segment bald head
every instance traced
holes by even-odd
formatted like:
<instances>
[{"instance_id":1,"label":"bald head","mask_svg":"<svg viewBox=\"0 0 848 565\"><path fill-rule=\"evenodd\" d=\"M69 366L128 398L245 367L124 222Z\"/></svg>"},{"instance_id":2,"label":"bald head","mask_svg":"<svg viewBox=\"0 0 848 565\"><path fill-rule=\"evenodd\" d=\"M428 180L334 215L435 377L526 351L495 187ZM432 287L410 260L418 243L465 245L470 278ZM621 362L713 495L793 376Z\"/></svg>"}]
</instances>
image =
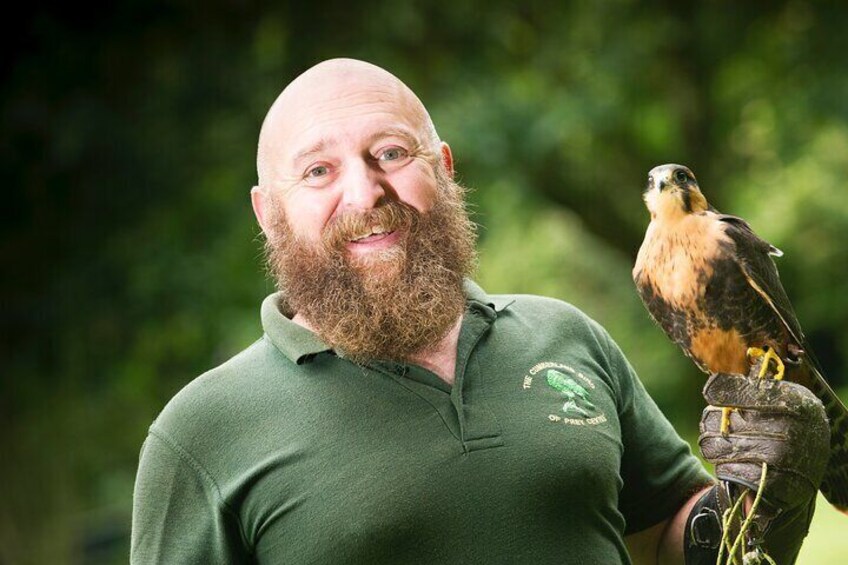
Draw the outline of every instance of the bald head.
<instances>
[{"instance_id":1,"label":"bald head","mask_svg":"<svg viewBox=\"0 0 848 565\"><path fill-rule=\"evenodd\" d=\"M370 63L352 59L331 59L315 65L296 78L283 90L270 109L263 123L259 138L257 157L257 170L260 186L264 186L286 176L284 171L299 154L328 141L318 134L333 130L333 126L337 125L336 133L340 138L348 133L345 128L355 127L360 123L347 119L353 116L376 116L396 118L399 126L408 128L426 150L438 156L440 142L430 116L417 96L399 79L387 71Z\"/></svg>"}]
</instances>

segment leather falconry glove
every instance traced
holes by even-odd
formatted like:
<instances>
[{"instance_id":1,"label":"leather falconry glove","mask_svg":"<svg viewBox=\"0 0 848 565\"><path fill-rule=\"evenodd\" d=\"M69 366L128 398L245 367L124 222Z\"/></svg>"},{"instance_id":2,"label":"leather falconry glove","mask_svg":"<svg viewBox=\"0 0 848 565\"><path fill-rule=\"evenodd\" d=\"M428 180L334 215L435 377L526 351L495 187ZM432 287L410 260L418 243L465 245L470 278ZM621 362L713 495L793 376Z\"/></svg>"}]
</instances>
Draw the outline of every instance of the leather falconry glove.
<instances>
[{"instance_id":1,"label":"leather falconry glove","mask_svg":"<svg viewBox=\"0 0 848 565\"><path fill-rule=\"evenodd\" d=\"M759 518L755 534L767 552L780 564L794 562L812 517L816 493L821 483L830 453L830 433L823 405L813 393L801 385L787 381L730 374L713 374L707 382L702 393L709 405L703 412L700 428L699 446L705 459L714 464L717 479L746 487L756 493L759 487L763 462L768 466L761 504L757 511ZM721 434L722 407L731 407L729 433Z\"/></svg>"},{"instance_id":2,"label":"leather falconry glove","mask_svg":"<svg viewBox=\"0 0 848 565\"><path fill-rule=\"evenodd\" d=\"M709 405L703 412L700 428L699 446L705 458L715 465L716 475L719 479L743 485L757 492L764 461L768 466L768 474L762 498L772 506L783 511L793 509L808 502L814 496L821 483L830 453L830 433L823 405L815 395L803 386L792 382L754 378L729 374L715 374L709 378L703 392ZM737 408L730 414L730 431L725 437L720 431L721 407Z\"/></svg>"}]
</instances>

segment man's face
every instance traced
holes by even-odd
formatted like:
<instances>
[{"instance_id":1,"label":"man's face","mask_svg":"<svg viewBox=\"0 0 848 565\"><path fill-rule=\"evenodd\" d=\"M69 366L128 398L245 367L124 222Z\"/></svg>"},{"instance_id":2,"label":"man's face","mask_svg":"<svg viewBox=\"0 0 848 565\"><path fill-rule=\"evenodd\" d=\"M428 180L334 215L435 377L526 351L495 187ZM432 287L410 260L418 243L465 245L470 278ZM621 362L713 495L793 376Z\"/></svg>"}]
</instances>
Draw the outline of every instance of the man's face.
<instances>
[{"instance_id":1,"label":"man's face","mask_svg":"<svg viewBox=\"0 0 848 565\"><path fill-rule=\"evenodd\" d=\"M333 63L302 75L283 92L263 125L258 158L260 186L252 192L254 208L267 236L267 258L289 309L338 351L358 363L376 359L404 360L437 344L461 316L465 306L461 282L474 265L474 228L464 208L462 189L451 180L452 164L448 145L439 144L423 105L401 82L384 71L360 64Z\"/></svg>"},{"instance_id":2,"label":"man's face","mask_svg":"<svg viewBox=\"0 0 848 565\"><path fill-rule=\"evenodd\" d=\"M425 121L416 109L388 85L377 84L347 92L355 86L343 82L335 85L334 92L322 92L316 99L303 101L297 113L288 115L275 139L269 171L269 185L275 193L293 234L303 242L317 244L328 229L343 217L369 211L391 202L401 202L421 213L430 211L437 196L437 186L433 165L441 166L442 146L434 146ZM344 244L344 250L352 258L367 261L370 255L384 253L401 243L408 234L374 222L374 225L360 225Z\"/></svg>"}]
</instances>

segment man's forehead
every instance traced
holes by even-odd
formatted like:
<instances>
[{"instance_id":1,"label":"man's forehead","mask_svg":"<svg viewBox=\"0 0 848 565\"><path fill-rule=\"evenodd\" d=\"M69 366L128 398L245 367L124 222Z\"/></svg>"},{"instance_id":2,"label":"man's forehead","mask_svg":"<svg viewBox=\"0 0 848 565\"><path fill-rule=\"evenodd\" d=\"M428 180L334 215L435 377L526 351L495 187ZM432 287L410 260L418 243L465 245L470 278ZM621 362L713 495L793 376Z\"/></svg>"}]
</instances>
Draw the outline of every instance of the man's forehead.
<instances>
[{"instance_id":1,"label":"man's forehead","mask_svg":"<svg viewBox=\"0 0 848 565\"><path fill-rule=\"evenodd\" d=\"M289 130L297 136L325 125L333 127L343 127L350 121L401 123L412 129L421 128L426 121L426 112L411 101L401 92L384 88L380 85L360 85L359 88L337 89L331 88L323 89L306 98L289 105L281 107L277 122L280 129Z\"/></svg>"},{"instance_id":2,"label":"man's forehead","mask_svg":"<svg viewBox=\"0 0 848 565\"><path fill-rule=\"evenodd\" d=\"M281 94L268 113L260 135L258 163L262 176L263 160L274 154L275 160L284 154L290 157L300 154L330 137L330 133L345 134L344 128L359 127L366 123L371 128L393 130L405 129L422 143L435 140L435 133L428 114L417 96L401 81L383 69L362 61L344 60L331 60L315 66L296 78ZM379 134L374 131L360 131L355 133L366 136ZM356 118L362 118L362 124L357 123Z\"/></svg>"}]
</instances>

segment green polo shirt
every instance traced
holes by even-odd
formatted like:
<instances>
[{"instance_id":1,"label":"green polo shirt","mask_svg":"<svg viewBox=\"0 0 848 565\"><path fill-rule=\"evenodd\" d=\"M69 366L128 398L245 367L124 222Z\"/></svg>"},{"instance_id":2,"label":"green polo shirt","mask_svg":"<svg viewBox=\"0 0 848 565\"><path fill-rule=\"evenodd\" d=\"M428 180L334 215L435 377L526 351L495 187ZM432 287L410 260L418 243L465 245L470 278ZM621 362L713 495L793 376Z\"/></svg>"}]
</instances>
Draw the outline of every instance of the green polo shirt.
<instances>
[{"instance_id":1,"label":"green polo shirt","mask_svg":"<svg viewBox=\"0 0 848 565\"><path fill-rule=\"evenodd\" d=\"M668 518L693 491L711 480L645 391L619 349L599 325L565 302L534 296L488 296L471 282L466 284L467 304L459 338L454 386L419 366L384 362L360 367L335 354L310 331L289 321L280 311L276 294L262 303L263 337L237 356L194 380L170 401L151 427L143 448L135 487L131 559L133 563L558 563L609 564L629 562L623 538Z\"/></svg>"}]
</instances>

